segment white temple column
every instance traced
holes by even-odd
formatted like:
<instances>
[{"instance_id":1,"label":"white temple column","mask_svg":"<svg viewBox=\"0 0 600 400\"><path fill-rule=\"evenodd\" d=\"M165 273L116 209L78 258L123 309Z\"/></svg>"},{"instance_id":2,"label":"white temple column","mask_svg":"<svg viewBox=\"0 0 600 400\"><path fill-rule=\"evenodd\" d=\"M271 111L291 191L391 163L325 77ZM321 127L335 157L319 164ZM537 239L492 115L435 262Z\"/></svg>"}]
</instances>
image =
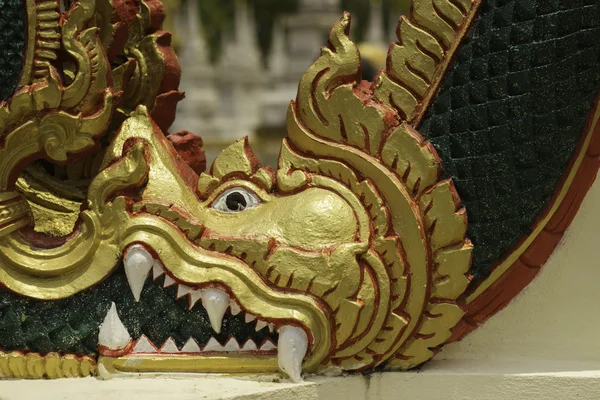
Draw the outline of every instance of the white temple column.
<instances>
[{"instance_id":1,"label":"white temple column","mask_svg":"<svg viewBox=\"0 0 600 400\"><path fill-rule=\"evenodd\" d=\"M179 29L183 38L179 58L182 69L182 77L180 85L181 90L185 91L185 99L179 103L175 122L171 131L175 131L184 129L200 135L204 138L212 136L218 136L222 134L223 128L218 120L219 106L219 97L215 88L215 70L209 61L208 50L203 36L201 22L196 1L188 1L182 14L178 20L181 24Z\"/></svg>"},{"instance_id":2,"label":"white temple column","mask_svg":"<svg viewBox=\"0 0 600 400\"><path fill-rule=\"evenodd\" d=\"M275 22L274 27L271 50L268 60L268 68L271 75L274 79L279 79L284 75L287 64L286 37L285 29L281 19L280 19Z\"/></svg>"},{"instance_id":3,"label":"white temple column","mask_svg":"<svg viewBox=\"0 0 600 400\"><path fill-rule=\"evenodd\" d=\"M338 0L300 0L299 11L297 14L291 15L285 20L289 31L289 57L288 79L297 82L301 76L316 59L320 54L320 48L327 43L328 33L333 24L340 18L341 14Z\"/></svg>"},{"instance_id":4,"label":"white temple column","mask_svg":"<svg viewBox=\"0 0 600 400\"><path fill-rule=\"evenodd\" d=\"M370 43L388 45L388 41L384 29L382 9L382 4L381 0L371 0L370 15L367 33L365 39L365 41Z\"/></svg>"},{"instance_id":5,"label":"white temple column","mask_svg":"<svg viewBox=\"0 0 600 400\"><path fill-rule=\"evenodd\" d=\"M261 126L268 129L278 129L285 130L285 120L289 103L296 95L299 81L304 73L320 55L320 48L327 43L328 33L333 24L340 18L339 0L300 0L298 12L282 19L281 31L275 33L278 37L283 34L283 26L288 31L285 43L275 43L273 51L277 52L277 46L284 45L286 61L279 60L283 72L280 76L274 75L272 88L265 94L261 114Z\"/></svg>"},{"instance_id":6,"label":"white temple column","mask_svg":"<svg viewBox=\"0 0 600 400\"><path fill-rule=\"evenodd\" d=\"M253 12L249 7L246 0L237 0L235 12L235 34L228 36L219 66L219 80L223 99L231 103L223 105L227 115L224 115L228 127L225 137L238 138L245 136L252 136L259 123L259 113L261 102L260 96L263 91L264 82L266 78L261 63L260 53L256 37L256 27Z\"/></svg>"}]
</instances>

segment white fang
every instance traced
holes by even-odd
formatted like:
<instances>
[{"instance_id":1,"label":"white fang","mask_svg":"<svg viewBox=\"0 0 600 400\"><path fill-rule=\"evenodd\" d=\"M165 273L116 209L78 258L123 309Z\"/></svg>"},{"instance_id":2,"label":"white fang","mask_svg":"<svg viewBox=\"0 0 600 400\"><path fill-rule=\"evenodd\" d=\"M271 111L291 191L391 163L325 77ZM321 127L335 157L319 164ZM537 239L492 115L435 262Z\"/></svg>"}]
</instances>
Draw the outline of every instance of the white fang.
<instances>
[{"instance_id":1,"label":"white fang","mask_svg":"<svg viewBox=\"0 0 600 400\"><path fill-rule=\"evenodd\" d=\"M131 338L126 328L121 321L118 315L115 303L113 301L102 324L101 323L98 339L98 344L106 347L112 350L120 350L125 348L131 340Z\"/></svg>"},{"instance_id":2,"label":"white fang","mask_svg":"<svg viewBox=\"0 0 600 400\"><path fill-rule=\"evenodd\" d=\"M163 284L163 288L169 287L175 283L175 280L172 278L167 274L166 276L165 274L165 279Z\"/></svg>"},{"instance_id":3,"label":"white fang","mask_svg":"<svg viewBox=\"0 0 600 400\"><path fill-rule=\"evenodd\" d=\"M155 347L144 334L138 340L134 347L132 351L132 353L155 353L158 351Z\"/></svg>"},{"instance_id":4,"label":"white fang","mask_svg":"<svg viewBox=\"0 0 600 400\"><path fill-rule=\"evenodd\" d=\"M292 381L296 383L302 381L301 375L302 373L301 365L308 348L308 338L304 330L300 328L292 326L284 326L279 329L278 352L278 360L279 368L289 376Z\"/></svg>"},{"instance_id":5,"label":"white fang","mask_svg":"<svg viewBox=\"0 0 600 400\"><path fill-rule=\"evenodd\" d=\"M241 312L241 308L240 307L235 300L231 300L230 302L230 306L231 314L234 316L240 313Z\"/></svg>"},{"instance_id":6,"label":"white fang","mask_svg":"<svg viewBox=\"0 0 600 400\"><path fill-rule=\"evenodd\" d=\"M236 339L233 337L231 337L227 342L224 347L224 350L228 352L231 352L240 351L240 346Z\"/></svg>"},{"instance_id":7,"label":"white fang","mask_svg":"<svg viewBox=\"0 0 600 400\"><path fill-rule=\"evenodd\" d=\"M160 262L161 261L155 260L152 268L153 278L153 280L157 280L156 279L164 274L165 274L165 272L164 268Z\"/></svg>"},{"instance_id":8,"label":"white fang","mask_svg":"<svg viewBox=\"0 0 600 400\"><path fill-rule=\"evenodd\" d=\"M242 351L256 351L258 350L256 344L252 339L248 339L248 340L244 345L242 349Z\"/></svg>"},{"instance_id":9,"label":"white fang","mask_svg":"<svg viewBox=\"0 0 600 400\"><path fill-rule=\"evenodd\" d=\"M215 352L220 352L224 351L224 349L222 345L213 337L211 337L208 342L205 346L203 350L203 351L208 352L214 351Z\"/></svg>"},{"instance_id":10,"label":"white fang","mask_svg":"<svg viewBox=\"0 0 600 400\"><path fill-rule=\"evenodd\" d=\"M252 322L253 321L258 318L256 316L249 313L246 313L245 316L245 322L248 323Z\"/></svg>"},{"instance_id":11,"label":"white fang","mask_svg":"<svg viewBox=\"0 0 600 400\"><path fill-rule=\"evenodd\" d=\"M269 340L266 340L262 346L260 348L261 351L269 351L277 349L277 348L274 343Z\"/></svg>"},{"instance_id":12,"label":"white fang","mask_svg":"<svg viewBox=\"0 0 600 400\"><path fill-rule=\"evenodd\" d=\"M268 326L268 323L265 321L259 319L256 324L255 331L257 331L257 332Z\"/></svg>"},{"instance_id":13,"label":"white fang","mask_svg":"<svg viewBox=\"0 0 600 400\"><path fill-rule=\"evenodd\" d=\"M229 305L229 298L228 294L218 289L210 288L202 290L202 299L203 305L207 312L213 329L216 333L220 333L223 317Z\"/></svg>"},{"instance_id":14,"label":"white fang","mask_svg":"<svg viewBox=\"0 0 600 400\"><path fill-rule=\"evenodd\" d=\"M161 353L179 353L179 350L176 345L173 339L169 338L163 345L160 350Z\"/></svg>"},{"instance_id":15,"label":"white fang","mask_svg":"<svg viewBox=\"0 0 600 400\"><path fill-rule=\"evenodd\" d=\"M176 298L178 299L192 292L193 289L192 288L188 286L183 284L179 284L178 287L177 294Z\"/></svg>"},{"instance_id":16,"label":"white fang","mask_svg":"<svg viewBox=\"0 0 600 400\"><path fill-rule=\"evenodd\" d=\"M198 353L201 351L200 348L195 340L191 337L190 337L186 343L184 345L181 350L181 352L186 353Z\"/></svg>"},{"instance_id":17,"label":"white fang","mask_svg":"<svg viewBox=\"0 0 600 400\"><path fill-rule=\"evenodd\" d=\"M124 268L129 285L136 302L138 302L147 277L154 264L154 261L152 257L142 246L136 245L127 250L124 257Z\"/></svg>"},{"instance_id":18,"label":"white fang","mask_svg":"<svg viewBox=\"0 0 600 400\"><path fill-rule=\"evenodd\" d=\"M190 310L194 307L197 302L202 296L202 291L203 290L200 289L190 292L190 296L189 307Z\"/></svg>"}]
</instances>

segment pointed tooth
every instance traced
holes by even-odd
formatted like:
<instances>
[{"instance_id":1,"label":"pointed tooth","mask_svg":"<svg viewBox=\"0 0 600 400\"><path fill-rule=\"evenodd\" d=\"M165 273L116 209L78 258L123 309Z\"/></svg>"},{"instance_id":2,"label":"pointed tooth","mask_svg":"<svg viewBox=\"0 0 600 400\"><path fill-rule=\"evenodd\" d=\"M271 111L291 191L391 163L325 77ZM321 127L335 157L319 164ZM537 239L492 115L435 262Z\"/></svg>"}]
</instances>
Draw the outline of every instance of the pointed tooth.
<instances>
[{"instance_id":1,"label":"pointed tooth","mask_svg":"<svg viewBox=\"0 0 600 400\"><path fill-rule=\"evenodd\" d=\"M153 278L153 280L157 280L156 279L164 274L165 274L165 272L164 268L160 262L161 261L155 260L152 268Z\"/></svg>"},{"instance_id":2,"label":"pointed tooth","mask_svg":"<svg viewBox=\"0 0 600 400\"><path fill-rule=\"evenodd\" d=\"M233 337L231 337L225 345L224 348L225 351L231 352L240 351L240 346L236 339Z\"/></svg>"},{"instance_id":3,"label":"pointed tooth","mask_svg":"<svg viewBox=\"0 0 600 400\"><path fill-rule=\"evenodd\" d=\"M235 316L241 312L241 308L240 307L235 300L231 300L230 302L230 306L231 314Z\"/></svg>"},{"instance_id":4,"label":"pointed tooth","mask_svg":"<svg viewBox=\"0 0 600 400\"><path fill-rule=\"evenodd\" d=\"M112 375L106 368L102 362L99 362L98 365L97 370L98 378L101 380L108 380L112 379Z\"/></svg>"},{"instance_id":5,"label":"pointed tooth","mask_svg":"<svg viewBox=\"0 0 600 400\"><path fill-rule=\"evenodd\" d=\"M161 353L179 353L179 350L176 345L173 339L169 338L163 345L160 350Z\"/></svg>"},{"instance_id":6,"label":"pointed tooth","mask_svg":"<svg viewBox=\"0 0 600 400\"><path fill-rule=\"evenodd\" d=\"M269 351L277 349L277 348L273 342L271 340L267 339L260 348L260 351Z\"/></svg>"},{"instance_id":7,"label":"pointed tooth","mask_svg":"<svg viewBox=\"0 0 600 400\"><path fill-rule=\"evenodd\" d=\"M138 302L147 277L151 269L153 268L154 260L151 255L141 246L134 246L127 250L124 257L124 268L129 285L134 297L135 301Z\"/></svg>"},{"instance_id":8,"label":"pointed tooth","mask_svg":"<svg viewBox=\"0 0 600 400\"><path fill-rule=\"evenodd\" d=\"M163 284L163 288L165 288L170 286L174 284L175 284L175 280L168 275L165 275L165 279Z\"/></svg>"},{"instance_id":9,"label":"pointed tooth","mask_svg":"<svg viewBox=\"0 0 600 400\"><path fill-rule=\"evenodd\" d=\"M242 349L242 351L256 351L258 350L256 344L252 339L248 339L248 340L244 345Z\"/></svg>"},{"instance_id":10,"label":"pointed tooth","mask_svg":"<svg viewBox=\"0 0 600 400\"><path fill-rule=\"evenodd\" d=\"M219 289L209 288L202 291L202 299L203 305L207 312L213 329L216 333L220 333L223 317L229 305L229 298L228 294Z\"/></svg>"},{"instance_id":11,"label":"pointed tooth","mask_svg":"<svg viewBox=\"0 0 600 400\"><path fill-rule=\"evenodd\" d=\"M177 294L176 298L178 299L192 292L193 289L192 288L188 286L183 284L179 284L178 287Z\"/></svg>"},{"instance_id":12,"label":"pointed tooth","mask_svg":"<svg viewBox=\"0 0 600 400\"><path fill-rule=\"evenodd\" d=\"M142 335L138 340L135 345L132 351L132 353L156 353L157 351L156 347L153 345L145 335Z\"/></svg>"},{"instance_id":13,"label":"pointed tooth","mask_svg":"<svg viewBox=\"0 0 600 400\"><path fill-rule=\"evenodd\" d=\"M256 324L255 331L257 332L268 326L268 323L265 321L259 319Z\"/></svg>"},{"instance_id":14,"label":"pointed tooth","mask_svg":"<svg viewBox=\"0 0 600 400\"><path fill-rule=\"evenodd\" d=\"M191 310L202 296L202 290L200 289L198 290L192 291L190 294L189 309Z\"/></svg>"},{"instance_id":15,"label":"pointed tooth","mask_svg":"<svg viewBox=\"0 0 600 400\"><path fill-rule=\"evenodd\" d=\"M98 344L106 347L112 350L118 350L123 349L128 345L131 340L131 338L126 328L121 321L118 315L115 303L113 302L102 324L101 323L98 339Z\"/></svg>"},{"instance_id":16,"label":"pointed tooth","mask_svg":"<svg viewBox=\"0 0 600 400\"><path fill-rule=\"evenodd\" d=\"M203 351L208 352L213 351L217 352L221 352L224 351L223 346L213 337L212 336L204 347Z\"/></svg>"},{"instance_id":17,"label":"pointed tooth","mask_svg":"<svg viewBox=\"0 0 600 400\"><path fill-rule=\"evenodd\" d=\"M301 368L303 359L306 354L308 347L308 337L304 330L300 328L292 326L284 326L279 329L278 350L278 360L279 368L289 376L292 381L296 383L302 381L302 370Z\"/></svg>"},{"instance_id":18,"label":"pointed tooth","mask_svg":"<svg viewBox=\"0 0 600 400\"><path fill-rule=\"evenodd\" d=\"M253 321L258 318L256 316L249 313L246 313L245 316L245 322L248 323L252 322Z\"/></svg>"},{"instance_id":19,"label":"pointed tooth","mask_svg":"<svg viewBox=\"0 0 600 400\"><path fill-rule=\"evenodd\" d=\"M195 340L191 337L190 337L183 347L182 346L181 352L186 353L198 353L201 351L200 348Z\"/></svg>"},{"instance_id":20,"label":"pointed tooth","mask_svg":"<svg viewBox=\"0 0 600 400\"><path fill-rule=\"evenodd\" d=\"M273 323L269 323L268 326L269 331L272 333L275 331L275 325Z\"/></svg>"}]
</instances>

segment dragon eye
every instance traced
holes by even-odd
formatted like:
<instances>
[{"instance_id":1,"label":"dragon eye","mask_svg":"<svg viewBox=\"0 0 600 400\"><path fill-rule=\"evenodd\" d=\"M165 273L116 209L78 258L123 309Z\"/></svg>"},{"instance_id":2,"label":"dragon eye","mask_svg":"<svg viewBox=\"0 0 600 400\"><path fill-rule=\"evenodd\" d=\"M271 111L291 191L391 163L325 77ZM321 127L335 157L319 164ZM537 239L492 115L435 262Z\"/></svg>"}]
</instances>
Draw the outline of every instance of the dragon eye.
<instances>
[{"instance_id":1,"label":"dragon eye","mask_svg":"<svg viewBox=\"0 0 600 400\"><path fill-rule=\"evenodd\" d=\"M212 204L212 208L224 212L238 212L255 207L261 203L261 201L256 194L245 188L241 187L235 187L226 191L216 198Z\"/></svg>"}]
</instances>

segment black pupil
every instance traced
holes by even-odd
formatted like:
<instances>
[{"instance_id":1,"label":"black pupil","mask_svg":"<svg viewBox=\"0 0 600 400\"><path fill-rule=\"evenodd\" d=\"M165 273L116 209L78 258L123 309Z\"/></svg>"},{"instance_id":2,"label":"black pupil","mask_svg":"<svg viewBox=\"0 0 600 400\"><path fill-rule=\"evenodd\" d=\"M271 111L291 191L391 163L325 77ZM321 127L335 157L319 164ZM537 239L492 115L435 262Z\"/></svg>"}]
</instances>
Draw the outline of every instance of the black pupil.
<instances>
[{"instance_id":1,"label":"black pupil","mask_svg":"<svg viewBox=\"0 0 600 400\"><path fill-rule=\"evenodd\" d=\"M245 198L241 193L237 192L234 192L228 195L227 194L226 202L227 208L232 211L240 211L245 209L247 205L246 199Z\"/></svg>"}]
</instances>

